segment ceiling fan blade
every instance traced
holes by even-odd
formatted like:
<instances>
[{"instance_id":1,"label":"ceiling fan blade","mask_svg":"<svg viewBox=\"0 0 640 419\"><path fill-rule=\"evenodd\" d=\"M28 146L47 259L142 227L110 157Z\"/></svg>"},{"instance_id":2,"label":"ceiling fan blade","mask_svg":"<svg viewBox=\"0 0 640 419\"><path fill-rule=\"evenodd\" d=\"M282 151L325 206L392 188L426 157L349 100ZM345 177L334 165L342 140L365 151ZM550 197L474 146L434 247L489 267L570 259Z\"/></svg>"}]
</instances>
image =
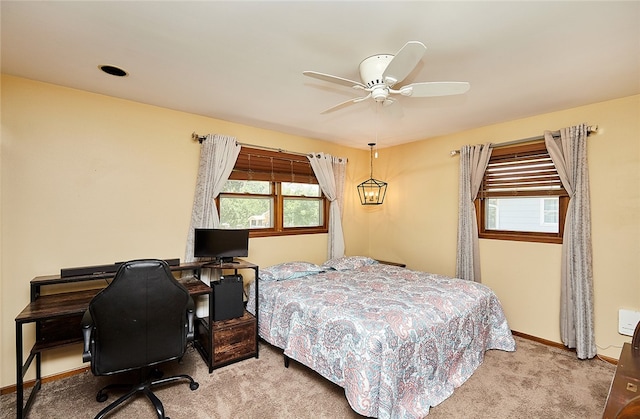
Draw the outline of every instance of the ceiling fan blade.
<instances>
[{"instance_id":1,"label":"ceiling fan blade","mask_svg":"<svg viewBox=\"0 0 640 419\"><path fill-rule=\"evenodd\" d=\"M426 46L422 43L418 41L409 41L401 48L388 65L383 74L383 79L387 86L391 87L397 83L405 79L408 75L417 65L426 51Z\"/></svg>"},{"instance_id":2,"label":"ceiling fan blade","mask_svg":"<svg viewBox=\"0 0 640 419\"><path fill-rule=\"evenodd\" d=\"M420 83L415 83L404 86L399 89L399 93L404 96L419 97L429 97L453 95L466 93L470 88L470 84L467 82L422 82Z\"/></svg>"},{"instance_id":3,"label":"ceiling fan blade","mask_svg":"<svg viewBox=\"0 0 640 419\"><path fill-rule=\"evenodd\" d=\"M368 96L350 99L333 106L321 112L321 114L323 114L328 113L347 106L352 104L361 102L371 97L371 94L367 95Z\"/></svg>"},{"instance_id":4,"label":"ceiling fan blade","mask_svg":"<svg viewBox=\"0 0 640 419\"><path fill-rule=\"evenodd\" d=\"M360 82L355 81L340 77L322 73L311 71L303 71L303 75L325 81L339 84L354 88L365 88L366 86Z\"/></svg>"}]
</instances>

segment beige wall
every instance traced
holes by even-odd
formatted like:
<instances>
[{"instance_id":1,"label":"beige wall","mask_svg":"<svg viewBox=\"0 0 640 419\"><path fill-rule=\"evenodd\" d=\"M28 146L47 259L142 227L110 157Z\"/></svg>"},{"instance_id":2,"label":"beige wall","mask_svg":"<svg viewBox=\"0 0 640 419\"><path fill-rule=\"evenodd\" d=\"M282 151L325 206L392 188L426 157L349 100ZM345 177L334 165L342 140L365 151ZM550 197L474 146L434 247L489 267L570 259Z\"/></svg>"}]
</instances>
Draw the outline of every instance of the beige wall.
<instances>
[{"instance_id":1,"label":"beige wall","mask_svg":"<svg viewBox=\"0 0 640 419\"><path fill-rule=\"evenodd\" d=\"M371 231L370 254L375 257L406 262L410 268L450 275L455 275L455 264L458 194L458 157L450 157L449 152L465 144L497 143L540 135L547 129L554 130L583 122L599 126L598 134L589 136L588 152L591 192L596 344L600 354L617 358L622 343L631 339L618 334L618 308L640 309L640 96L633 96L563 111L551 113L381 150L375 169L381 178L389 182L389 202L370 215ZM514 330L560 343L559 318L560 245L488 240L480 240L482 281L495 290L504 306L510 326Z\"/></svg>"},{"instance_id":2,"label":"beige wall","mask_svg":"<svg viewBox=\"0 0 640 419\"><path fill-rule=\"evenodd\" d=\"M143 257L183 258L193 199L199 154L199 144L191 140L191 133L219 133L235 136L242 142L264 145L302 152L321 151L349 158L345 191L351 191L368 175L368 153L330 143L273 132L85 92L3 75L2 80L1 216L0 323L1 341L1 388L15 383L15 317L29 301L29 281L35 276L57 273L60 268L98 264ZM251 239L249 260L264 266L292 259L321 263L327 258L327 234L301 236ZM347 253L364 254L368 247L368 225L354 194L346 193L344 223ZM81 348L77 346L44 352L43 375L49 375L81 367ZM33 327L27 327L26 346L33 342Z\"/></svg>"},{"instance_id":3,"label":"beige wall","mask_svg":"<svg viewBox=\"0 0 640 419\"><path fill-rule=\"evenodd\" d=\"M387 199L381 207L360 207L354 187L368 177L369 151L351 149L328 143L250 127L9 76L2 76L0 175L0 315L0 388L15 383L14 318L29 301L29 282L34 276L55 273L62 267L98 264L140 257L184 257L184 247L189 221L200 147L190 139L191 132L234 135L241 141L303 152L322 151L349 158L344 219L347 254L366 254L383 259L405 262L412 268L453 275L455 270L458 158L449 156L449 151L467 143L501 142L540 134L545 129L554 129L583 122L600 125L600 132L588 140L592 193L596 329L598 346L619 345L628 339L617 334L617 308L640 309L640 161L639 96L626 98L380 150L380 158L375 161L374 177L390 182ZM497 291L512 329L558 342L559 246L482 240L481 249L483 281ZM321 263L326 257L326 235L251 239L249 259L262 266L297 259ZM79 346L45 352L44 376L81 367ZM618 348L600 349L603 355L618 357ZM30 327L25 340L31 342L34 335Z\"/></svg>"}]
</instances>

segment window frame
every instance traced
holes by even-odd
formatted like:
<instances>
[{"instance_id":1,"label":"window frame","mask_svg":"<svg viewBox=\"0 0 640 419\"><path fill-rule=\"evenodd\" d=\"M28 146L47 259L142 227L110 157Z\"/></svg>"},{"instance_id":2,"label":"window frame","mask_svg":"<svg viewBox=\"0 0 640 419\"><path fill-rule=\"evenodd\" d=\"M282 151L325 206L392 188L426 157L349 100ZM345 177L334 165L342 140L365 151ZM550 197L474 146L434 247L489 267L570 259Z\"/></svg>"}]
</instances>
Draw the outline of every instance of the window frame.
<instances>
[{"instance_id":1,"label":"window frame","mask_svg":"<svg viewBox=\"0 0 640 419\"><path fill-rule=\"evenodd\" d=\"M228 180L263 181L270 181L271 194L236 193L226 192L220 193L216 199L216 208L220 215L220 199L232 197L263 197L272 199L273 204L272 227L249 229L249 237L263 237L328 233L329 215L329 207L330 203L321 190L319 197L307 197L295 195L283 195L282 190L282 182L319 184L306 157L286 152L265 150L243 146L235 166ZM322 225L315 227L284 227L284 200L289 197L293 198L318 201L322 202Z\"/></svg>"},{"instance_id":2,"label":"window frame","mask_svg":"<svg viewBox=\"0 0 640 419\"><path fill-rule=\"evenodd\" d=\"M545 243L561 244L563 240L564 227L569 201L569 197L564 187L554 190L521 191L515 192L510 191L500 192L485 192L486 171L480 189L474 202L476 213L478 229L478 237L482 239L488 239ZM559 200L558 217L558 233L486 229L486 209L488 198L505 197L516 197L541 197L558 196ZM544 141L534 143L493 148L489 162L502 158L511 158L525 157L537 153L548 154Z\"/></svg>"}]
</instances>

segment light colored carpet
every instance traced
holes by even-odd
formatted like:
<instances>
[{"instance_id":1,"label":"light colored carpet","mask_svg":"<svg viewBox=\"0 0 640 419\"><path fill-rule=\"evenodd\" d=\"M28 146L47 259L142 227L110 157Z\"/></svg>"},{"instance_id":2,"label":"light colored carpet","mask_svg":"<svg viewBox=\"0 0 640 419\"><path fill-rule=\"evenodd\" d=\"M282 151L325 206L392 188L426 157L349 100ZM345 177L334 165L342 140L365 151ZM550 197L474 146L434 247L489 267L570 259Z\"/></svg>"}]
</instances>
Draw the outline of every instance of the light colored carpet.
<instances>
[{"instance_id":1,"label":"light colored carpet","mask_svg":"<svg viewBox=\"0 0 640 419\"><path fill-rule=\"evenodd\" d=\"M517 337L517 351L512 353L493 350L486 353L484 362L469 380L456 390L452 396L431 410L428 419L457 418L600 418L616 366L597 359L582 361L577 359L573 353ZM199 389L192 392L187 384L172 384L155 392L163 402L167 415L174 419L279 418L362 418L350 408L342 389L305 367L293 361L288 369L283 367L282 350L261 342L259 359L253 358L215 370L210 374L198 353L191 349L184 358L182 366L175 362L162 368L167 376L173 373L188 373L201 384ZM94 417L105 405L95 401L95 395L99 388L114 379L94 376L89 372L44 384L31 409L29 419L58 418L69 419ZM107 417L110 418L155 418L155 412L145 397L138 397ZM0 417L15 418L15 392L0 397ZM115 394L107 402L115 400Z\"/></svg>"}]
</instances>

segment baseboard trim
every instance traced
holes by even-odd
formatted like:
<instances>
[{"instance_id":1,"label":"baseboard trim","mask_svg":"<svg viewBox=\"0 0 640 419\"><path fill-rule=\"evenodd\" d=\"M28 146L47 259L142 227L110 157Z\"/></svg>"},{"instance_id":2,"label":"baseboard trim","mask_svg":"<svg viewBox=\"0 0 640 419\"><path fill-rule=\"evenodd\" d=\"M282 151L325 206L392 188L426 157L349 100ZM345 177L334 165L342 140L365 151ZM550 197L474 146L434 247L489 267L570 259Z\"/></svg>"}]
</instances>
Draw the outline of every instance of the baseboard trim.
<instances>
[{"instance_id":1,"label":"baseboard trim","mask_svg":"<svg viewBox=\"0 0 640 419\"><path fill-rule=\"evenodd\" d=\"M48 376L41 378L43 384L61 379L80 374L90 370L89 366L77 369L68 371L61 373ZM13 393L17 391L17 386L14 384L0 389L0 395L3 395ZM35 384L35 378L34 380L24 381L24 389L32 388Z\"/></svg>"},{"instance_id":2,"label":"baseboard trim","mask_svg":"<svg viewBox=\"0 0 640 419\"><path fill-rule=\"evenodd\" d=\"M545 345L572 352L575 352L575 349L568 348L564 344L534 336L513 330L512 329L512 334L519 337L523 338L540 343Z\"/></svg>"},{"instance_id":3,"label":"baseboard trim","mask_svg":"<svg viewBox=\"0 0 640 419\"><path fill-rule=\"evenodd\" d=\"M540 343L549 346L564 350L575 353L576 351L575 349L566 347L565 345L561 343L548 340L513 330L512 329L512 334L519 337ZM601 355L597 355L598 358L604 361L612 364L617 365L618 359L605 356Z\"/></svg>"}]
</instances>

